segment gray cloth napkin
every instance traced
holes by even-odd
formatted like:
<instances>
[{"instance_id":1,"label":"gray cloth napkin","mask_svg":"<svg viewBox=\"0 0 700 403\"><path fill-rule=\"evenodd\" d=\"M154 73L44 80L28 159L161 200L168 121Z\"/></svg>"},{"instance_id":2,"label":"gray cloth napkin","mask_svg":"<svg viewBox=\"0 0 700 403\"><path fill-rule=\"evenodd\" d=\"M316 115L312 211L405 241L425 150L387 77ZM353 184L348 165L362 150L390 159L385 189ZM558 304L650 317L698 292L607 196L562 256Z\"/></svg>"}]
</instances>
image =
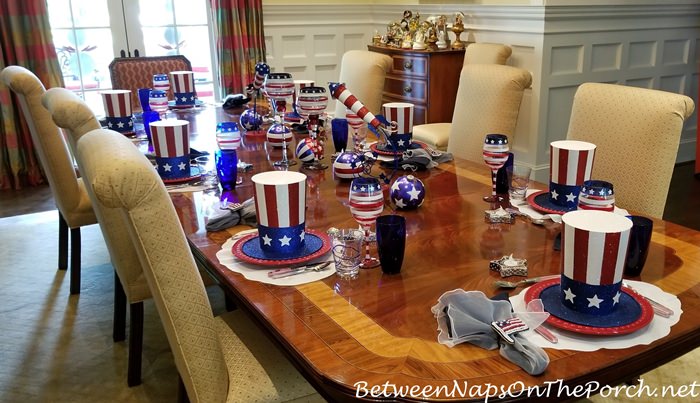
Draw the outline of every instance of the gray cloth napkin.
<instances>
[{"instance_id":1,"label":"gray cloth napkin","mask_svg":"<svg viewBox=\"0 0 700 403\"><path fill-rule=\"evenodd\" d=\"M532 375L538 375L544 372L549 363L549 358L544 350L528 341L522 336L518 334L511 335L515 341L512 345L502 341L491 327L492 322L508 319L513 316L510 303L506 301L496 301L488 299L484 294L478 291L466 291L459 289L444 293L438 300L438 303L431 309L438 322L438 341L451 347L463 342L467 342L488 350L492 350L500 346L500 355L519 366Z\"/></svg>"},{"instance_id":2,"label":"gray cloth napkin","mask_svg":"<svg viewBox=\"0 0 700 403\"><path fill-rule=\"evenodd\" d=\"M211 216L210 214L206 227L206 231L218 231L235 226L239 224L243 224L255 227L257 226L256 212L255 207L254 198L250 198L234 208L229 207L216 210Z\"/></svg>"}]
</instances>

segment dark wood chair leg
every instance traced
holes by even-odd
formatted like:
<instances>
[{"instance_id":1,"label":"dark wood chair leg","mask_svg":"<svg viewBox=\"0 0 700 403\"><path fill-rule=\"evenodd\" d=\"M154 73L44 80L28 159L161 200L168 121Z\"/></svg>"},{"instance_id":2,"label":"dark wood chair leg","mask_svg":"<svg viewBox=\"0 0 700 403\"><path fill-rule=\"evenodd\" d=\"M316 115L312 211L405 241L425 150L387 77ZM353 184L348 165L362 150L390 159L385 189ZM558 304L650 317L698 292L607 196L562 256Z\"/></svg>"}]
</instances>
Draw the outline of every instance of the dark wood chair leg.
<instances>
[{"instance_id":1,"label":"dark wood chair leg","mask_svg":"<svg viewBox=\"0 0 700 403\"><path fill-rule=\"evenodd\" d=\"M177 398L177 402L180 403L190 403L187 393L186 389L182 380L181 376L178 373L178 381Z\"/></svg>"},{"instance_id":2,"label":"dark wood chair leg","mask_svg":"<svg viewBox=\"0 0 700 403\"><path fill-rule=\"evenodd\" d=\"M58 251L59 255L58 260L58 270L67 270L68 266L68 227L66 222L59 210L59 242Z\"/></svg>"},{"instance_id":3,"label":"dark wood chair leg","mask_svg":"<svg viewBox=\"0 0 700 403\"><path fill-rule=\"evenodd\" d=\"M113 341L116 342L124 341L126 337L126 307L127 305L126 296L120 280L116 271L114 273L114 306L113 329Z\"/></svg>"},{"instance_id":4,"label":"dark wood chair leg","mask_svg":"<svg viewBox=\"0 0 700 403\"><path fill-rule=\"evenodd\" d=\"M130 319L129 342L128 370L127 381L129 387L141 385L142 350L143 344L143 332L144 310L143 302L130 303Z\"/></svg>"},{"instance_id":5,"label":"dark wood chair leg","mask_svg":"<svg viewBox=\"0 0 700 403\"><path fill-rule=\"evenodd\" d=\"M225 307L228 313L236 310L237 306L234 300L224 291L225 303Z\"/></svg>"},{"instance_id":6,"label":"dark wood chair leg","mask_svg":"<svg viewBox=\"0 0 700 403\"><path fill-rule=\"evenodd\" d=\"M81 237L80 228L81 227L70 229L71 237L70 241L71 245L71 250L70 287L70 294L80 294L81 270Z\"/></svg>"}]
</instances>

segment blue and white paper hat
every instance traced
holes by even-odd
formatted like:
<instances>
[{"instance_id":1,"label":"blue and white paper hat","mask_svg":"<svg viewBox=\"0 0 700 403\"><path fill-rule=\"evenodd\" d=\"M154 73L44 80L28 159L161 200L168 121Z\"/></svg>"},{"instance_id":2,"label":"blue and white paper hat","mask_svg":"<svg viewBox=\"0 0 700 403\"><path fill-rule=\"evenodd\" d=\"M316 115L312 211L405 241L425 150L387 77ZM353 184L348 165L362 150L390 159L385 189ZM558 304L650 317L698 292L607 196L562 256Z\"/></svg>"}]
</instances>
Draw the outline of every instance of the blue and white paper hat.
<instances>
[{"instance_id":1,"label":"blue and white paper hat","mask_svg":"<svg viewBox=\"0 0 700 403\"><path fill-rule=\"evenodd\" d=\"M101 92L107 125L109 129L122 133L130 133L134 131L132 117L131 90L106 90Z\"/></svg>"},{"instance_id":2,"label":"blue and white paper hat","mask_svg":"<svg viewBox=\"0 0 700 403\"><path fill-rule=\"evenodd\" d=\"M173 92L176 104L177 105L195 105L196 97L194 78L194 73L191 71L174 71L170 73Z\"/></svg>"},{"instance_id":3,"label":"blue and white paper hat","mask_svg":"<svg viewBox=\"0 0 700 403\"><path fill-rule=\"evenodd\" d=\"M412 137L414 114L414 104L402 102L383 103L383 109L384 117L391 123L391 129L390 140L397 150L406 150L410 145L412 141Z\"/></svg>"},{"instance_id":4,"label":"blue and white paper hat","mask_svg":"<svg viewBox=\"0 0 700 403\"><path fill-rule=\"evenodd\" d=\"M283 258L296 255L304 246L305 240L306 186L306 175L298 172L288 171L269 171L254 175L251 179L254 184L254 190L260 247L264 254L269 258Z\"/></svg>"},{"instance_id":5,"label":"blue and white paper hat","mask_svg":"<svg viewBox=\"0 0 700 403\"><path fill-rule=\"evenodd\" d=\"M563 214L562 219L564 224L562 234L561 283L561 303L567 308L583 313L597 315L606 315L613 311L620 302L622 277L632 223L628 218L614 213L592 210L579 210Z\"/></svg>"},{"instance_id":6,"label":"blue and white paper hat","mask_svg":"<svg viewBox=\"0 0 700 403\"><path fill-rule=\"evenodd\" d=\"M167 119L150 123L150 127L154 150L156 163L156 168L160 176L165 180L180 179L190 177L189 132L189 122L184 120Z\"/></svg>"}]
</instances>

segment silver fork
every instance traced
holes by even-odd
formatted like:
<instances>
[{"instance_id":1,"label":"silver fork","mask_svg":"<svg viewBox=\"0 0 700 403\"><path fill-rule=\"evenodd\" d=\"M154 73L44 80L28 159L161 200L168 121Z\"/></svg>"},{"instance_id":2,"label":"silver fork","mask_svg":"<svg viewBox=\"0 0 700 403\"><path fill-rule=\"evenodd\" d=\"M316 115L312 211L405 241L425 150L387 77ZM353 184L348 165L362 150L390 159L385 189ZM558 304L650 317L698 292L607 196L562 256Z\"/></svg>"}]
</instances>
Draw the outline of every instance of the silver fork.
<instances>
[{"instance_id":1,"label":"silver fork","mask_svg":"<svg viewBox=\"0 0 700 403\"><path fill-rule=\"evenodd\" d=\"M639 291L632 287L630 283L626 281L623 281L623 286L629 289L638 295L646 299L652 307L654 311L654 313L664 318L668 318L674 314L673 310L658 302L640 293Z\"/></svg>"}]
</instances>

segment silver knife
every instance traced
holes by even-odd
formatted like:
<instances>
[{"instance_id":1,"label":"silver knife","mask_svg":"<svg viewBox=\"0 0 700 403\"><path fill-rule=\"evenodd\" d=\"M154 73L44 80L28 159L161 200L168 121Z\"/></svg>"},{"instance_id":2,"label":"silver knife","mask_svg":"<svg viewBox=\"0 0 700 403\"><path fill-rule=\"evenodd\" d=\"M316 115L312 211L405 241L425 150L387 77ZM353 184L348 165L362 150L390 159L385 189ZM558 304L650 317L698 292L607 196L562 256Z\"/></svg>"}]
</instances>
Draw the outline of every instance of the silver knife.
<instances>
[{"instance_id":1,"label":"silver knife","mask_svg":"<svg viewBox=\"0 0 700 403\"><path fill-rule=\"evenodd\" d=\"M330 261L320 263L293 268L290 267L286 268L278 269L268 272L268 277L276 279L284 278L303 273L313 271L321 271L326 270L331 263Z\"/></svg>"}]
</instances>

